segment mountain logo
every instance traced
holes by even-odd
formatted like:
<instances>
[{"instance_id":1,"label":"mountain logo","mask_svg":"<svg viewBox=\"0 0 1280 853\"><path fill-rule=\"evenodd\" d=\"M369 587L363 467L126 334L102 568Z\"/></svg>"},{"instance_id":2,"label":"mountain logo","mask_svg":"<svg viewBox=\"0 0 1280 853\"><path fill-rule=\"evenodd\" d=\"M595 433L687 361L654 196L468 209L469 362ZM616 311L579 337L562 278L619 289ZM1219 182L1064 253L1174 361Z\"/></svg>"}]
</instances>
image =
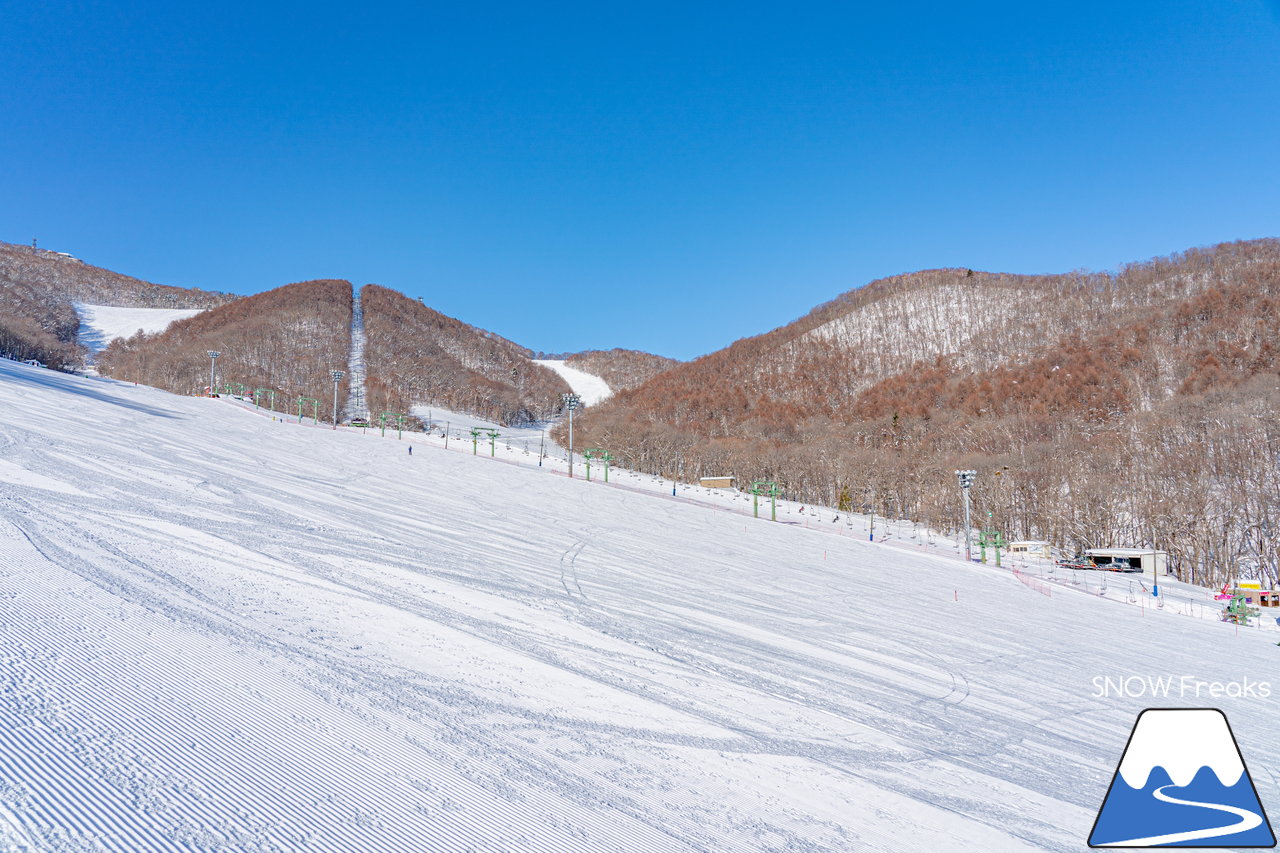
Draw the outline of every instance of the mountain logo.
<instances>
[{"instance_id":1,"label":"mountain logo","mask_svg":"<svg viewBox=\"0 0 1280 853\"><path fill-rule=\"evenodd\" d=\"M1087 843L1094 848L1136 847L1275 848L1276 840L1226 716L1218 709L1146 709L1139 715Z\"/></svg>"}]
</instances>

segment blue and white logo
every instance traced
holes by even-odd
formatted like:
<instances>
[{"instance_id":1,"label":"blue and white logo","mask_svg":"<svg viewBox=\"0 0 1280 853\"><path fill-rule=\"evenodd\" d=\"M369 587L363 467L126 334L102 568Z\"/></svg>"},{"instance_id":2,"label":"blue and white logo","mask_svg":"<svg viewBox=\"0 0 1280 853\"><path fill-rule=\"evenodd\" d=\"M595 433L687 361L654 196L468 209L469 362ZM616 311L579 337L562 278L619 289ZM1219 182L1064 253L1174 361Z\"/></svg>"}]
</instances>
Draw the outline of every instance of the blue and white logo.
<instances>
[{"instance_id":1,"label":"blue and white logo","mask_svg":"<svg viewBox=\"0 0 1280 853\"><path fill-rule=\"evenodd\" d=\"M1089 839L1089 847L1129 847L1272 848L1277 843L1225 715L1217 709L1147 709L1138 718Z\"/></svg>"}]
</instances>

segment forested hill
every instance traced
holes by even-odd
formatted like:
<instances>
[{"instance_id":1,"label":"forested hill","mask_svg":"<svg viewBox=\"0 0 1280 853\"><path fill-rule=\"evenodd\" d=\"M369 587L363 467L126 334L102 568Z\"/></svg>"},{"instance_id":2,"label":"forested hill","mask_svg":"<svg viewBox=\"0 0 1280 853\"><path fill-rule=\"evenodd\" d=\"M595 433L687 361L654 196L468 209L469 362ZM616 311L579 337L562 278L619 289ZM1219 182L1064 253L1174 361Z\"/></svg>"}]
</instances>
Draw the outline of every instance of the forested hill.
<instances>
[{"instance_id":1,"label":"forested hill","mask_svg":"<svg viewBox=\"0 0 1280 853\"><path fill-rule=\"evenodd\" d=\"M84 353L76 342L80 324L73 302L119 306L157 308L206 308L227 303L238 297L231 294L159 285L97 267L65 254L26 246L0 242L0 355L20 359L34 358L57 367L75 367L83 361Z\"/></svg>"},{"instance_id":2,"label":"forested hill","mask_svg":"<svg viewBox=\"0 0 1280 853\"><path fill-rule=\"evenodd\" d=\"M981 471L974 495L980 515L1008 535L1046 538L1065 546L1156 543L1173 551L1176 563L1187 573L1231 572L1236 565L1265 563L1274 574L1280 553L1280 484L1270 442L1280 441L1280 378L1277 374L1280 320L1280 239L1217 245L1126 266L1118 272L1023 276L960 269L932 270L884 279L844 294L792 323L665 372L588 410L577 423L579 441L610 448L627 465L678 476L733 472L740 481L775 479L799 499L863 506L944 526L957 526L960 507L952 470L973 467Z\"/></svg>"},{"instance_id":3,"label":"forested hill","mask_svg":"<svg viewBox=\"0 0 1280 853\"><path fill-rule=\"evenodd\" d=\"M366 335L367 394L370 406L379 411L408 411L413 405L434 405L466 412L500 423L521 423L548 418L561 411L561 394L571 389L556 373L531 361L532 352L505 338L447 316L393 290L369 284L361 289Z\"/></svg>"},{"instance_id":4,"label":"forested hill","mask_svg":"<svg viewBox=\"0 0 1280 853\"><path fill-rule=\"evenodd\" d=\"M674 359L636 350L616 348L611 350L589 350L570 355L565 361L567 366L601 377L613 392L632 389L680 363Z\"/></svg>"},{"instance_id":5,"label":"forested hill","mask_svg":"<svg viewBox=\"0 0 1280 853\"><path fill-rule=\"evenodd\" d=\"M210 308L237 299L237 295L213 291L156 284L95 266L67 254L0 242L0 281L24 284L56 299L125 307L166 308Z\"/></svg>"},{"instance_id":6,"label":"forested hill","mask_svg":"<svg viewBox=\"0 0 1280 853\"><path fill-rule=\"evenodd\" d=\"M98 368L104 375L157 387L181 394L201 394L209 382L208 350L220 351L217 368L223 381L241 383L252 389L263 387L279 392L283 400L293 401L300 396L329 401L334 391L329 371L346 367L351 337L352 285L343 280L321 280L292 284L247 297L172 323L163 333L114 340L98 357ZM348 381L343 377L339 399L345 399Z\"/></svg>"},{"instance_id":7,"label":"forested hill","mask_svg":"<svg viewBox=\"0 0 1280 853\"><path fill-rule=\"evenodd\" d=\"M201 393L209 381L208 350L219 350L218 369L223 381L274 390L292 406L299 396L321 400L325 411L332 409L331 369L347 370L352 343L353 288L346 280L321 280L288 285L238 300L171 324L164 332L115 340L99 355L98 368L103 374L184 394ZM451 318L397 292L369 284L360 290L364 328L365 403L370 411L408 413L417 405L450 408L502 423L519 423L553 416L560 411L562 393L571 390L557 374L531 361L532 352L502 337ZM340 379L339 400L346 401L350 376Z\"/></svg>"}]
</instances>

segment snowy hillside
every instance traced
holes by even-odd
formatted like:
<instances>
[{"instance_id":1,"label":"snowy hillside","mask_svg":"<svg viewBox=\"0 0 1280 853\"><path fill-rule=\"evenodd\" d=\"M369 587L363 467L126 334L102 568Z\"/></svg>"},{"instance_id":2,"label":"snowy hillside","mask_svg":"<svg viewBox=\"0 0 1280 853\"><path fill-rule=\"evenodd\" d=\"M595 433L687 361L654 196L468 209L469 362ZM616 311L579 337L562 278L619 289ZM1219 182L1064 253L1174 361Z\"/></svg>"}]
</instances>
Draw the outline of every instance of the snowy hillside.
<instances>
[{"instance_id":1,"label":"snowy hillside","mask_svg":"<svg viewBox=\"0 0 1280 853\"><path fill-rule=\"evenodd\" d=\"M151 334L163 331L173 322L200 314L202 309L167 309L123 307L77 303L75 307L81 321L79 342L93 352L100 351L115 338L128 338L140 331Z\"/></svg>"},{"instance_id":2,"label":"snowy hillside","mask_svg":"<svg viewBox=\"0 0 1280 853\"><path fill-rule=\"evenodd\" d=\"M574 393L579 395L583 404L589 406L601 402L612 395L612 391L607 383L600 377L576 368L569 367L564 360L534 360L534 363L550 368L562 377L570 386Z\"/></svg>"},{"instance_id":3,"label":"snowy hillside","mask_svg":"<svg viewBox=\"0 0 1280 853\"><path fill-rule=\"evenodd\" d=\"M910 291L890 292L882 298L869 301L805 333L779 350L778 360L803 358L813 341L832 341L847 351L864 354L867 374L861 381L867 386L904 365L931 361L939 356L956 355L958 364L994 365L1052 340L1027 317L1034 316L1033 307L1045 301L1044 293L1029 287L966 286L964 281L943 280L934 286Z\"/></svg>"},{"instance_id":4,"label":"snowy hillside","mask_svg":"<svg viewBox=\"0 0 1280 853\"><path fill-rule=\"evenodd\" d=\"M1149 705L1208 705L1227 712L1264 803L1280 812L1278 698L1098 697L1095 677L1187 675L1207 681L1268 680L1277 669L1276 635L1058 589L1050 596L1004 571L791 523L751 519L741 498L710 505L618 471L610 485L565 477L514 448L494 460L436 439L296 425L232 400L192 398L0 362L0 851L708 851L1081 851L1138 711Z\"/></svg>"}]
</instances>

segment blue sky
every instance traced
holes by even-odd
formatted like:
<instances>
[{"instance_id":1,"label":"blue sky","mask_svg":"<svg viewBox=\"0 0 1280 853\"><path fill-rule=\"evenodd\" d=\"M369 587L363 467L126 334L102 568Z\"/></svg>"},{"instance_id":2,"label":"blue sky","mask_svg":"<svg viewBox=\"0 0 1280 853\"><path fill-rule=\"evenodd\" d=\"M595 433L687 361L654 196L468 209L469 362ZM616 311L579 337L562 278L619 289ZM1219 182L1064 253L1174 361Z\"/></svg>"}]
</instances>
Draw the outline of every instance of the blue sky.
<instances>
[{"instance_id":1,"label":"blue sky","mask_svg":"<svg viewBox=\"0 0 1280 853\"><path fill-rule=\"evenodd\" d=\"M1099 269L1218 241L1280 235L1280 0L1093 3L642 3L152 3L0 2L0 239L72 252L102 266L164 283L249 293L308 278L339 277L397 288L453 316L548 352L623 345L687 359L788 322L822 301L880 276L929 267L958 266L1026 273Z\"/></svg>"}]
</instances>

